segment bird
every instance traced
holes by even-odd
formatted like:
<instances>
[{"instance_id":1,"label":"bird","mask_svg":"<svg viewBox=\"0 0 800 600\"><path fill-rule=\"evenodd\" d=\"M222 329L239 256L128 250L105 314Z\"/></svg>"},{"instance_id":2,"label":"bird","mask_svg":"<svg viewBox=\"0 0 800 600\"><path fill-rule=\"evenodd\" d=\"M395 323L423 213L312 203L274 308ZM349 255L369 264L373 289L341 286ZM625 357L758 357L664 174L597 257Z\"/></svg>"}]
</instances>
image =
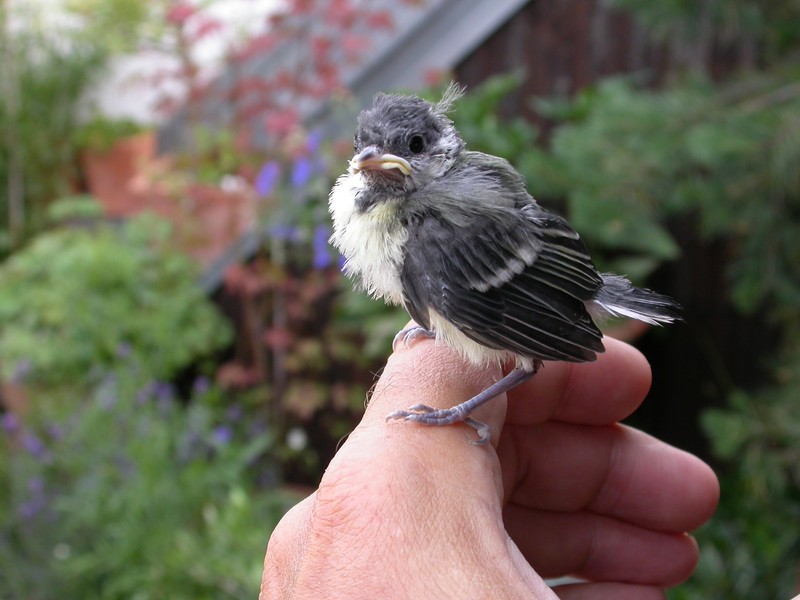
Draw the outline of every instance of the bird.
<instances>
[{"instance_id":1,"label":"bird","mask_svg":"<svg viewBox=\"0 0 800 600\"><path fill-rule=\"evenodd\" d=\"M404 307L416 324L398 333L392 346L428 337L449 346L475 366L514 366L504 377L480 393L450 408L435 409L421 403L389 414L387 420L399 419L425 425L446 425L463 422L477 430L477 445L490 441L489 427L470 416L478 406L528 380L547 361L590 362L605 350L598 323L611 317L627 317L655 325L680 321L680 305L668 296L634 286L625 276L598 272L582 239L564 218L540 206L528 191L526 181L506 159L469 149L448 115L466 90L452 82L438 101L429 101L415 95L377 93L371 106L358 113L353 154L345 173L337 178L328 197L332 222L331 244L344 256L343 272L376 299Z\"/></svg>"}]
</instances>

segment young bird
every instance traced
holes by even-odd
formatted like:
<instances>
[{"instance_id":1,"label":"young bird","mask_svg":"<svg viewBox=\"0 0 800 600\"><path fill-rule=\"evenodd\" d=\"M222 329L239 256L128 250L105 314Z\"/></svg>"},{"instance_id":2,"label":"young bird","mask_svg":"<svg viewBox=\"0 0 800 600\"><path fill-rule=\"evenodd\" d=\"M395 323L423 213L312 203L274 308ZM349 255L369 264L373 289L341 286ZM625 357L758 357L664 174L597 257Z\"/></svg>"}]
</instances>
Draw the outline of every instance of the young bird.
<instances>
[{"instance_id":1,"label":"young bird","mask_svg":"<svg viewBox=\"0 0 800 600\"><path fill-rule=\"evenodd\" d=\"M679 307L671 298L635 287L623 276L598 273L578 234L562 218L540 207L528 192L522 176L503 158L468 150L447 113L464 91L453 83L437 104L412 96L377 94L372 107L360 113L354 140L355 154L346 173L339 177L330 194L329 206L333 221L332 244L346 257L345 272L358 280L369 293L392 304L402 304L419 326L404 330L394 340L407 343L418 337L435 337L477 365L504 364L513 358L515 368L488 389L456 406L438 411L422 404L389 414L388 419L402 419L428 425L444 425L463 421L477 429L480 444L489 441L488 427L468 416L476 407L532 377L544 360L591 361L604 349L601 333L593 318L625 316L653 324L676 321Z\"/></svg>"}]
</instances>

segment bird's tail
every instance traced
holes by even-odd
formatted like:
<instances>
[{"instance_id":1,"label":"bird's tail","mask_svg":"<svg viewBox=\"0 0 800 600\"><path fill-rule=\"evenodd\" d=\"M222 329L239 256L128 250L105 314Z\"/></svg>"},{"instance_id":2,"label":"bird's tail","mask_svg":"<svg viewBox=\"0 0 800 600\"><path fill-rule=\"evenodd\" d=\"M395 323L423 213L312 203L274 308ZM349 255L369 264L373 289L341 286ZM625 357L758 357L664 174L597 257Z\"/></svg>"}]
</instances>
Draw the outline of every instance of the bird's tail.
<instances>
[{"instance_id":1,"label":"bird's tail","mask_svg":"<svg viewBox=\"0 0 800 600\"><path fill-rule=\"evenodd\" d=\"M629 317L653 325L673 322L681 319L679 314L681 307L677 302L667 296L646 289L633 286L629 280L622 276L611 274L602 274L603 285L592 300L586 304L593 317Z\"/></svg>"}]
</instances>

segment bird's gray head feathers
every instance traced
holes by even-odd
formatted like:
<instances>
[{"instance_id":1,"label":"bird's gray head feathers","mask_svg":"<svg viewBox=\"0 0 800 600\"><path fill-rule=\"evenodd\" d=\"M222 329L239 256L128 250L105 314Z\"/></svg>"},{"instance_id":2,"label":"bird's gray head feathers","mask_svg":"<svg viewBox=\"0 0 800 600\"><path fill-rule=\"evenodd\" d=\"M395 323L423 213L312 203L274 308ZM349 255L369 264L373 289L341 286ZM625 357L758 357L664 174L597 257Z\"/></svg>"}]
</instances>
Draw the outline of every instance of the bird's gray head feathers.
<instances>
[{"instance_id":1,"label":"bird's gray head feathers","mask_svg":"<svg viewBox=\"0 0 800 600\"><path fill-rule=\"evenodd\" d=\"M466 89L455 82L451 82L443 94L442 98L434 105L433 109L438 115L446 116L453 108L455 103L464 96Z\"/></svg>"},{"instance_id":2,"label":"bird's gray head feathers","mask_svg":"<svg viewBox=\"0 0 800 600\"><path fill-rule=\"evenodd\" d=\"M464 143L447 114L463 93L463 89L456 84L450 84L440 101L433 103L417 97L392 94L379 94L375 96L373 106L360 112L354 143L355 155L351 163L351 171L364 173L371 185L413 191L442 176L464 148Z\"/></svg>"}]
</instances>

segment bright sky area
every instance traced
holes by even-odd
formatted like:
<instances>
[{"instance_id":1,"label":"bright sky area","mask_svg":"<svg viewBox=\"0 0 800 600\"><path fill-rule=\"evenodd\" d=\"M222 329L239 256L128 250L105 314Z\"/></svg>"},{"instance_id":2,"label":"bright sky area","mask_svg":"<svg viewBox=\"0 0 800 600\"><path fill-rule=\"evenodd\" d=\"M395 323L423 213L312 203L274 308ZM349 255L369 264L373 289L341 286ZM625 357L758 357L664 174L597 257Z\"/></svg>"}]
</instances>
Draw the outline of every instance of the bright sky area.
<instances>
[{"instance_id":1,"label":"bright sky area","mask_svg":"<svg viewBox=\"0 0 800 600\"><path fill-rule=\"evenodd\" d=\"M164 88L158 90L147 80L157 71L170 66L173 57L150 49L135 54L117 57L113 60L106 78L100 82L86 102L88 112L96 110L107 116L117 118L131 118L144 123L157 123L160 117L153 108L156 98L164 92ZM221 67L225 48L238 39L258 32L266 23L266 16L282 5L282 0L214 0L207 9L210 14L225 23L223 30L210 35L197 45L195 58L203 67L205 77L213 77ZM56 32L62 27L70 25L64 13L58 9L65 4L62 0L10 0L7 5L12 16L16 10L46 9L37 11L42 17L43 26ZM169 93L179 93L180 87L176 81Z\"/></svg>"}]
</instances>

